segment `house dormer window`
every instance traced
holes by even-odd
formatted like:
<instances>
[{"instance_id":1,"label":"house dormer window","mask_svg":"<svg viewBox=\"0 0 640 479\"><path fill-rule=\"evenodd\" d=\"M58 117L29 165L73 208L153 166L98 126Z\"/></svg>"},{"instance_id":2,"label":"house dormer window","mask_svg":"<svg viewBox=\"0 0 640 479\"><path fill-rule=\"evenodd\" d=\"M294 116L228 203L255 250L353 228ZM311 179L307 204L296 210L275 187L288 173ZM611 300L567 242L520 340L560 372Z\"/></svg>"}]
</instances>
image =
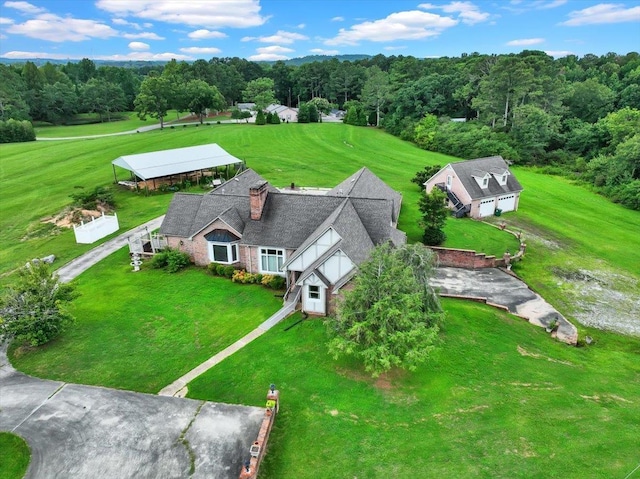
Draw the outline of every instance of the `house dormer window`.
<instances>
[{"instance_id":1,"label":"house dormer window","mask_svg":"<svg viewBox=\"0 0 640 479\"><path fill-rule=\"evenodd\" d=\"M488 178L486 177L482 179L482 188L486 188L488 185Z\"/></svg>"},{"instance_id":2,"label":"house dormer window","mask_svg":"<svg viewBox=\"0 0 640 479\"><path fill-rule=\"evenodd\" d=\"M507 173L504 173L502 176L501 183L500 181L501 185L505 185L507 182Z\"/></svg>"}]
</instances>

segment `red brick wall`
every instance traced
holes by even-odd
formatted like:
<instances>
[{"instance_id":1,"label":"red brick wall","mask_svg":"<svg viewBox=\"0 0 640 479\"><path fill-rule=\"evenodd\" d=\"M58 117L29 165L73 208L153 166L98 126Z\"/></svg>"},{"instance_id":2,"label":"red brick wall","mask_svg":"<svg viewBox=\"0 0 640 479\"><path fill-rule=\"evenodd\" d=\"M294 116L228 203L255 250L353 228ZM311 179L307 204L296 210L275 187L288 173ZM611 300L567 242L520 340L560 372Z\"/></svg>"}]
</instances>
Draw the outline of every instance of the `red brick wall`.
<instances>
[{"instance_id":1,"label":"red brick wall","mask_svg":"<svg viewBox=\"0 0 640 479\"><path fill-rule=\"evenodd\" d=\"M471 250L455 249L435 247L430 247L438 257L438 261L440 266L456 267L472 269L500 267L504 266L504 261L502 258L498 259L494 256L488 256L483 253L476 253L476 251Z\"/></svg>"}]
</instances>

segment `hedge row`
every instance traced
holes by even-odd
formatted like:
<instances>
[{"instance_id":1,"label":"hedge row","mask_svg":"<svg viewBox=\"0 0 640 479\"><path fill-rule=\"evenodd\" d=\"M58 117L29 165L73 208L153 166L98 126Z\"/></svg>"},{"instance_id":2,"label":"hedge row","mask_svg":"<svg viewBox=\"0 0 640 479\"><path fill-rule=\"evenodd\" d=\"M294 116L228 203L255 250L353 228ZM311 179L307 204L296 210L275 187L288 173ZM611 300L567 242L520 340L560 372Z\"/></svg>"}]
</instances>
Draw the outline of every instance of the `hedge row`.
<instances>
[{"instance_id":1,"label":"hedge row","mask_svg":"<svg viewBox=\"0 0 640 479\"><path fill-rule=\"evenodd\" d=\"M33 125L28 120L21 120L10 119L5 121L0 121L0 143L22 142L35 141L36 137Z\"/></svg>"},{"instance_id":2,"label":"hedge row","mask_svg":"<svg viewBox=\"0 0 640 479\"><path fill-rule=\"evenodd\" d=\"M211 263L206 267L210 273L216 276L220 276L228 278L235 282L243 284L260 284L275 290L283 289L285 285L285 280L283 277L275 275L266 275L250 273L243 269L238 269L233 266L215 263Z\"/></svg>"}]
</instances>

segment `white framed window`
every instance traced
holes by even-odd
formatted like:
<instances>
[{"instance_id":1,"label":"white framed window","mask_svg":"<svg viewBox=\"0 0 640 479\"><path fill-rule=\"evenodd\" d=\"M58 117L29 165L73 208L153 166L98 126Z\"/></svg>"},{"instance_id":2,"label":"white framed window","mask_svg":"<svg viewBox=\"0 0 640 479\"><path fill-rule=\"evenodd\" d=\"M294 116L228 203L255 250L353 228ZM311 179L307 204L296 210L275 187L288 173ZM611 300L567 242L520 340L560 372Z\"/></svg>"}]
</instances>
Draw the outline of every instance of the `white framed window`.
<instances>
[{"instance_id":1,"label":"white framed window","mask_svg":"<svg viewBox=\"0 0 640 479\"><path fill-rule=\"evenodd\" d=\"M452 177L451 175L447 175L446 181L446 185L448 189L451 189L452 181Z\"/></svg>"},{"instance_id":2,"label":"white framed window","mask_svg":"<svg viewBox=\"0 0 640 479\"><path fill-rule=\"evenodd\" d=\"M319 300L320 298L320 286L310 285L308 287L308 295L309 299L315 300Z\"/></svg>"},{"instance_id":3,"label":"white framed window","mask_svg":"<svg viewBox=\"0 0 640 479\"><path fill-rule=\"evenodd\" d=\"M209 242L209 254L211 262L226 264L230 264L238 262L239 257L238 252L238 244L236 243Z\"/></svg>"},{"instance_id":4,"label":"white framed window","mask_svg":"<svg viewBox=\"0 0 640 479\"><path fill-rule=\"evenodd\" d=\"M486 188L488 185L488 178L484 177L486 178L483 178L482 184L482 188Z\"/></svg>"},{"instance_id":5,"label":"white framed window","mask_svg":"<svg viewBox=\"0 0 640 479\"><path fill-rule=\"evenodd\" d=\"M283 249L267 248L260 248L260 272L263 273L278 274L282 275L283 273L280 269L284 263L285 253Z\"/></svg>"},{"instance_id":6,"label":"white framed window","mask_svg":"<svg viewBox=\"0 0 640 479\"><path fill-rule=\"evenodd\" d=\"M507 174L505 174L507 173L503 174L501 182L501 185L505 185L507 181Z\"/></svg>"}]
</instances>

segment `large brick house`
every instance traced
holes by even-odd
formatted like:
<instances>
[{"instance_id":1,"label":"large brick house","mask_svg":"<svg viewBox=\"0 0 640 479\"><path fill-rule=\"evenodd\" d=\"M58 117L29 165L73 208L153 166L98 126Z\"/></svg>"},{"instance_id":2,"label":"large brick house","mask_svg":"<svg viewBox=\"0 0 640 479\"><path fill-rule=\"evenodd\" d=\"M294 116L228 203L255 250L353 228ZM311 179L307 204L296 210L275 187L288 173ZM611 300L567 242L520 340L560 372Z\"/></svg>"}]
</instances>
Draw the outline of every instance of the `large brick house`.
<instances>
[{"instance_id":1,"label":"large brick house","mask_svg":"<svg viewBox=\"0 0 640 479\"><path fill-rule=\"evenodd\" d=\"M515 211L518 207L520 194L523 188L509 169L505 160L500 155L448 164L423 184L429 193L435 186L447 193L450 207L459 218L467 214L471 217L477 219L495 215L498 208L501 212Z\"/></svg>"},{"instance_id":2,"label":"large brick house","mask_svg":"<svg viewBox=\"0 0 640 479\"><path fill-rule=\"evenodd\" d=\"M206 194L177 193L172 200L159 232L167 238L168 246L187 252L196 264L205 265L213 262L233 265L253 273L283 275L290 291L301 289L302 310L312 314L326 315L336 293L352 278L358 264L365 260L374 246L388 240L398 245L406 243L406 235L396 228L402 197L366 168L363 168L324 194L302 194L300 190L276 189L250 168Z\"/></svg>"}]
</instances>

